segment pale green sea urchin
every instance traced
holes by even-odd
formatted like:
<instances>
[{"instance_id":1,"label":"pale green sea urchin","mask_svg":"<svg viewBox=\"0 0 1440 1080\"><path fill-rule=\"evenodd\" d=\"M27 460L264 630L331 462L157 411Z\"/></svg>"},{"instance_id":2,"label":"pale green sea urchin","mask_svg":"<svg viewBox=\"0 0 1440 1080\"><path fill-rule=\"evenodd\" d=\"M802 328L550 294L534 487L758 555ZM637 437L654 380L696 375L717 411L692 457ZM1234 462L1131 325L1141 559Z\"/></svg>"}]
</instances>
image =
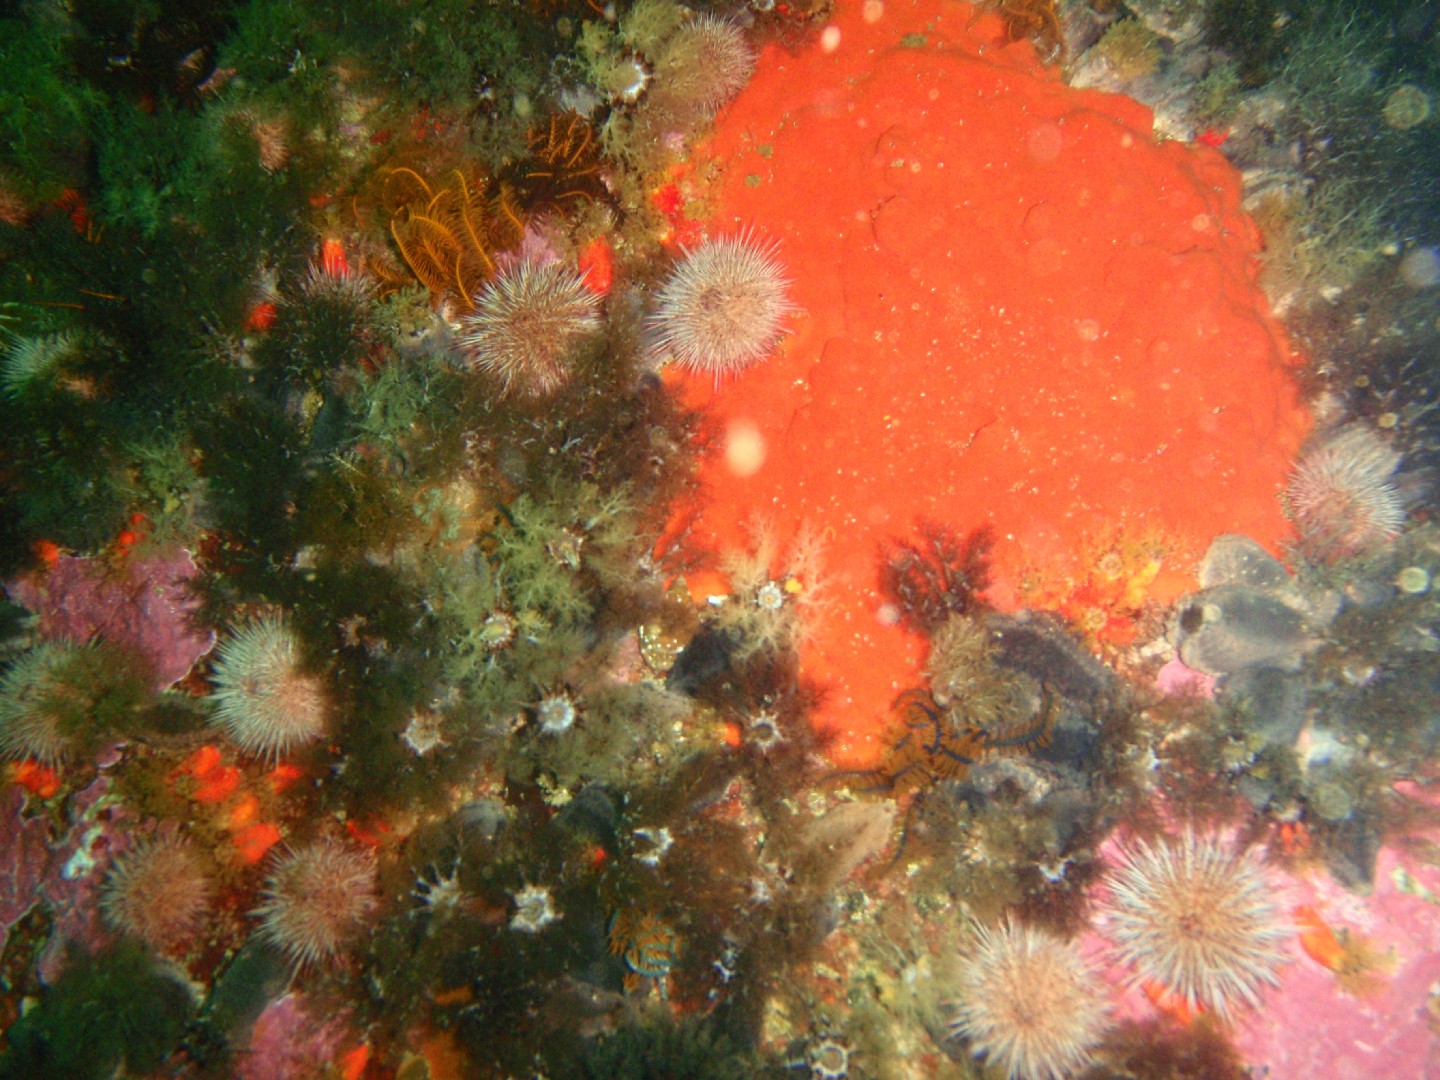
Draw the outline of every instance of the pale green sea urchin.
<instances>
[{"instance_id":1,"label":"pale green sea urchin","mask_svg":"<svg viewBox=\"0 0 1440 1080\"><path fill-rule=\"evenodd\" d=\"M238 630L221 644L212 678L213 722L226 730L232 740L244 751L276 759L296 747L321 737L326 729L327 703L320 678L302 669L300 642L283 618L263 617Z\"/></svg>"}]
</instances>

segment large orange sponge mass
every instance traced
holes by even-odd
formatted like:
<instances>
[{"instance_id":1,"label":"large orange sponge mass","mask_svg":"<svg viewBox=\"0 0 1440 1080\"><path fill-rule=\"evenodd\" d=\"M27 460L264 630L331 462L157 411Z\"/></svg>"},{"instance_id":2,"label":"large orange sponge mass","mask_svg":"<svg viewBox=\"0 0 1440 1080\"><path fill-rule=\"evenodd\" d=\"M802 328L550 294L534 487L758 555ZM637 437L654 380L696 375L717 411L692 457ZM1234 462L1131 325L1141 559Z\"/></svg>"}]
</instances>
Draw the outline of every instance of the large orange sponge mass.
<instances>
[{"instance_id":1,"label":"large orange sponge mass","mask_svg":"<svg viewBox=\"0 0 1440 1080\"><path fill-rule=\"evenodd\" d=\"M1255 282L1258 233L1240 208L1240 177L1213 148L1156 141L1149 110L1127 98L1070 88L1023 43L1008 44L998 21L954 0L842 3L817 44L795 56L767 47L751 83L722 115L693 175L720 177L712 235L747 229L777 243L796 311L776 355L717 387L711 375L673 375L689 402L705 407L717 444L705 461L686 543L709 551L743 546L748 521L766 516L782 536L806 524L830 537L822 614L801 646L802 669L830 689L816 722L836 736L833 755L841 765L871 762L895 692L916 682L924 642L896 625L878 590L878 560L886 541L911 534L921 516L965 531L989 521L997 534L995 602L1017 604L1023 567L1064 574L1088 538L1107 532L1161 532L1189 555L1218 533L1238 530L1271 545L1287 533L1276 497L1307 424L1286 369L1296 361ZM726 439L744 441L743 468L727 465Z\"/></svg>"}]
</instances>

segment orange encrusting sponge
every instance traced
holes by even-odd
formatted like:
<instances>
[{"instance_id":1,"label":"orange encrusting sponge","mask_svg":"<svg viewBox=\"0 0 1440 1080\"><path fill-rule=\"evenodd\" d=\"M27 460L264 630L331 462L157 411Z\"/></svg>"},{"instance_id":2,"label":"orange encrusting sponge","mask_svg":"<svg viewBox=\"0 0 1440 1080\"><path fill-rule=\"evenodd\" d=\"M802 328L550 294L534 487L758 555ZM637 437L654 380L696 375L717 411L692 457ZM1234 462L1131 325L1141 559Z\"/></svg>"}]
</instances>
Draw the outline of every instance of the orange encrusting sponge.
<instances>
[{"instance_id":1,"label":"orange encrusting sponge","mask_svg":"<svg viewBox=\"0 0 1440 1080\"><path fill-rule=\"evenodd\" d=\"M879 552L889 538L910 535L922 515L965 532L988 520L997 530L995 603L1015 605L1021 569L1039 565L1070 573L1082 540L1118 528L1168 536L1180 569L1218 532L1239 531L1272 545L1288 532L1276 498L1308 423L1286 369L1297 362L1255 282L1258 233L1240 208L1240 176L1213 148L1154 140L1150 111L1127 98L1070 88L1023 43L1007 44L998 20L954 1L842 3L818 43L796 56L767 46L752 82L724 113L690 176L719 176L711 236L746 230L778 243L798 310L780 354L715 388L711 376L670 375L687 402L705 408L717 446L701 466L700 504L680 510L688 546L712 551L744 544L747 524L760 514L784 536L806 521L828 535L826 604L801 652L803 671L830 687L816 722L833 733L836 764L858 768L875 762L891 699L916 679L924 643L888 620L876 587ZM726 466L723 444L731 432L743 432L749 454L739 474Z\"/></svg>"}]
</instances>

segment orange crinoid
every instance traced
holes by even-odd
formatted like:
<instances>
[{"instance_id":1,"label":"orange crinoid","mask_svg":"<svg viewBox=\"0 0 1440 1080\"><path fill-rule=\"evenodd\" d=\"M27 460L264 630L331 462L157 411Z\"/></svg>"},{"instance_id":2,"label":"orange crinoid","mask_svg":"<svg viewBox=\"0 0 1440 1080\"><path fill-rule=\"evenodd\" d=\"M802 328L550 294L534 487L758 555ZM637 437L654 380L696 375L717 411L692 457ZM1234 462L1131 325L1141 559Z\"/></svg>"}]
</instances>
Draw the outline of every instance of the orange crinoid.
<instances>
[{"instance_id":1,"label":"orange crinoid","mask_svg":"<svg viewBox=\"0 0 1440 1080\"><path fill-rule=\"evenodd\" d=\"M395 210L389 227L397 248L415 277L431 291L433 299L452 298L465 310L471 310L482 287L496 275L494 252L517 244L523 232L523 221L506 189L487 200L484 183L453 169L443 185L433 185L409 167L396 167L385 178L386 203Z\"/></svg>"},{"instance_id":2,"label":"orange crinoid","mask_svg":"<svg viewBox=\"0 0 1440 1080\"><path fill-rule=\"evenodd\" d=\"M529 213L537 213L547 210L566 210L604 195L606 189L601 177L600 148L588 121L577 113L558 113L530 131L528 155L500 176L504 187L514 192L515 201Z\"/></svg>"}]
</instances>

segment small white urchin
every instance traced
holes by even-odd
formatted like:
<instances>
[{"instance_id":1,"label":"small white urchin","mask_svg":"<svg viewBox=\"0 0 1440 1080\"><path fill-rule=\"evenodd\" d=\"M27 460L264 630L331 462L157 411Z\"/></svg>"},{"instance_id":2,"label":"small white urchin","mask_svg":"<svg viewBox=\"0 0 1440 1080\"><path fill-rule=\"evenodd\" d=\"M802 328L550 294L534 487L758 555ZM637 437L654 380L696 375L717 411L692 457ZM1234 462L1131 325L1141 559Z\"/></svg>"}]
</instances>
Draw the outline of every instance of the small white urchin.
<instances>
[{"instance_id":1,"label":"small white urchin","mask_svg":"<svg viewBox=\"0 0 1440 1080\"><path fill-rule=\"evenodd\" d=\"M1354 423L1314 443L1301 454L1286 489L1286 506L1306 550L1327 560L1363 554L1399 534L1406 520L1406 506L1392 480L1402 457L1371 429Z\"/></svg>"},{"instance_id":2,"label":"small white urchin","mask_svg":"<svg viewBox=\"0 0 1440 1080\"><path fill-rule=\"evenodd\" d=\"M259 936L288 956L298 969L337 957L377 906L375 862L368 852L331 840L320 840L300 849L288 851L278 858L263 890L261 903L251 914L260 920Z\"/></svg>"},{"instance_id":3,"label":"small white urchin","mask_svg":"<svg viewBox=\"0 0 1440 1080\"><path fill-rule=\"evenodd\" d=\"M327 704L320 679L302 669L299 640L283 619L267 616L247 625L221 644L212 678L213 723L222 726L242 751L276 759L300 745L322 737L326 727Z\"/></svg>"},{"instance_id":4,"label":"small white urchin","mask_svg":"<svg viewBox=\"0 0 1440 1080\"><path fill-rule=\"evenodd\" d=\"M202 925L210 907L212 887L195 848L187 841L173 837L146 842L119 859L107 875L101 901L101 913L111 927L136 936L158 950L166 950L188 942Z\"/></svg>"},{"instance_id":5,"label":"small white urchin","mask_svg":"<svg viewBox=\"0 0 1440 1080\"><path fill-rule=\"evenodd\" d=\"M1106 1026L1106 1006L1099 981L1074 944L1045 931L1008 922L997 929L975 926L959 970L959 998L949 1006L951 1036L963 1037L977 1055L982 1055L1010 1080L1058 1080L1084 1069Z\"/></svg>"},{"instance_id":6,"label":"small white urchin","mask_svg":"<svg viewBox=\"0 0 1440 1080\"><path fill-rule=\"evenodd\" d=\"M732 21L711 15L694 16L672 36L656 69L657 85L668 90L671 97L691 101L704 115L711 115L743 89L754 70L755 58L740 27Z\"/></svg>"},{"instance_id":7,"label":"small white urchin","mask_svg":"<svg viewBox=\"0 0 1440 1080\"><path fill-rule=\"evenodd\" d=\"M710 239L686 254L658 293L651 323L656 332L655 350L688 371L713 374L717 382L725 375L737 373L768 357L782 335L784 317L793 309L787 297L788 284L773 247L760 246L748 235Z\"/></svg>"},{"instance_id":8,"label":"small white urchin","mask_svg":"<svg viewBox=\"0 0 1440 1080\"><path fill-rule=\"evenodd\" d=\"M1272 901L1265 875L1247 852L1236 852L1216 837L1199 837L1187 831L1180 839L1153 846L1138 840L1127 853L1127 863L1108 877L1109 898L1104 905L1106 933L1138 983L1150 982L1177 996L1191 1011L1208 1010L1227 1020L1238 1004L1257 1005L1261 984L1278 984L1276 969L1287 959L1281 944L1288 934Z\"/></svg>"},{"instance_id":9,"label":"small white urchin","mask_svg":"<svg viewBox=\"0 0 1440 1080\"><path fill-rule=\"evenodd\" d=\"M588 289L578 274L562 264L525 261L487 284L476 299L475 311L465 318L462 345L472 357L472 366L497 378L505 390L532 397L548 396L569 380L571 354L577 338L599 329L598 298Z\"/></svg>"}]
</instances>

